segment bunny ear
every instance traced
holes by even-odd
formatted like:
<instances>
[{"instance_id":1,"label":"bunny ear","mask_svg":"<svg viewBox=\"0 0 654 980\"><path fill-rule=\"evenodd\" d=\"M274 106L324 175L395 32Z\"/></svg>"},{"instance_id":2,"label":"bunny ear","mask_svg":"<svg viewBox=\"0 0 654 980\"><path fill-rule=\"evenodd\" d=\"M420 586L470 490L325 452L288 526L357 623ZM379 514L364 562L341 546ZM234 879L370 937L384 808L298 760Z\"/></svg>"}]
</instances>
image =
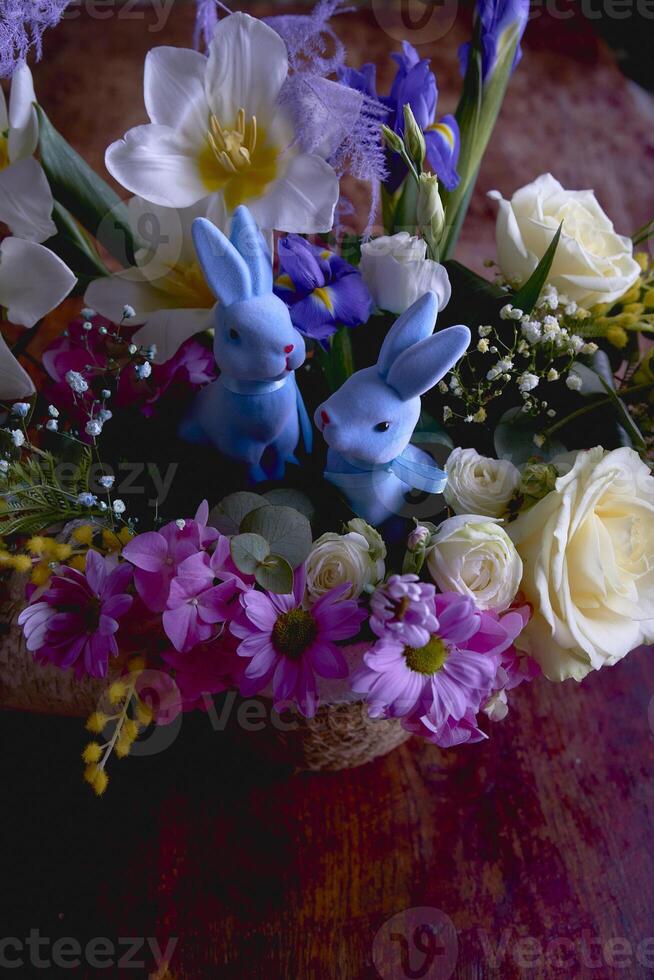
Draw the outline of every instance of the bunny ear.
<instances>
[{"instance_id":1,"label":"bunny ear","mask_svg":"<svg viewBox=\"0 0 654 980\"><path fill-rule=\"evenodd\" d=\"M252 284L249 269L244 259L220 230L205 218L198 217L193 221L192 234L196 252L206 280L214 294L224 306L250 298L252 294Z\"/></svg>"},{"instance_id":2,"label":"bunny ear","mask_svg":"<svg viewBox=\"0 0 654 980\"><path fill-rule=\"evenodd\" d=\"M272 262L267 246L255 220L248 209L244 206L239 206L234 213L230 236L230 241L244 259L250 272L253 294L259 296L272 291Z\"/></svg>"},{"instance_id":3,"label":"bunny ear","mask_svg":"<svg viewBox=\"0 0 654 980\"><path fill-rule=\"evenodd\" d=\"M382 345L378 359L378 369L382 378L386 378L395 361L402 353L433 333L438 311L438 299L434 292L429 291L417 300L398 318L389 331Z\"/></svg>"},{"instance_id":4,"label":"bunny ear","mask_svg":"<svg viewBox=\"0 0 654 980\"><path fill-rule=\"evenodd\" d=\"M405 401L421 395L433 387L444 376L466 351L471 339L470 330L465 326L459 325L450 327L421 341L402 353L390 368L386 381Z\"/></svg>"}]
</instances>

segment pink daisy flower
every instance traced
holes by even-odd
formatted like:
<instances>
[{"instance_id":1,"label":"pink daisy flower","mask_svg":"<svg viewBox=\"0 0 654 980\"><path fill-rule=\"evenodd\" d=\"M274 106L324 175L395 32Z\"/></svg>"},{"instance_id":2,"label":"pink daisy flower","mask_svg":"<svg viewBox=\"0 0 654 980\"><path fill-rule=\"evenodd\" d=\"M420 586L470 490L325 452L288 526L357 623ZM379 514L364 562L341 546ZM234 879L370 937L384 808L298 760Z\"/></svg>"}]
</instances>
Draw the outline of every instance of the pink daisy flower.
<instances>
[{"instance_id":1,"label":"pink daisy flower","mask_svg":"<svg viewBox=\"0 0 654 980\"><path fill-rule=\"evenodd\" d=\"M27 647L39 662L52 663L61 668L74 667L77 676L106 677L109 658L118 654L116 638L120 619L130 608L134 599L126 593L132 578L133 570L129 564L117 565L115 559L104 558L90 549L86 558L85 574L65 566L53 577L47 590L21 612L17 622L23 629Z\"/></svg>"},{"instance_id":2,"label":"pink daisy flower","mask_svg":"<svg viewBox=\"0 0 654 980\"><path fill-rule=\"evenodd\" d=\"M394 574L384 583L378 586L371 597L370 627L379 638L399 636L405 644L418 647L426 644L437 626L434 610L435 585L421 582L416 574L409 573L402 575Z\"/></svg>"},{"instance_id":3,"label":"pink daisy flower","mask_svg":"<svg viewBox=\"0 0 654 980\"><path fill-rule=\"evenodd\" d=\"M241 656L249 659L241 685L241 693L247 696L259 692L271 682L275 708L292 700L306 717L314 717L318 704L316 675L328 678L347 677L348 669L337 642L356 636L366 616L365 611L358 608L356 601L341 598L350 586L346 584L332 590L318 600L308 609L303 608L306 574L303 566L295 571L293 593L284 595L252 590L241 594L242 613L230 623L230 631L241 640L237 652Z\"/></svg>"},{"instance_id":4,"label":"pink daisy flower","mask_svg":"<svg viewBox=\"0 0 654 980\"><path fill-rule=\"evenodd\" d=\"M503 651L509 647L521 627L521 617L509 617L508 629L499 617L478 610L471 599L454 593L435 595L434 608L437 626L426 644L418 647L402 642L400 634L380 639L364 658L365 665L352 678L352 690L366 697L372 717L401 717L408 730L417 731L439 744L456 744L461 741L477 740L484 735L476 728L475 715L494 689Z\"/></svg>"}]
</instances>

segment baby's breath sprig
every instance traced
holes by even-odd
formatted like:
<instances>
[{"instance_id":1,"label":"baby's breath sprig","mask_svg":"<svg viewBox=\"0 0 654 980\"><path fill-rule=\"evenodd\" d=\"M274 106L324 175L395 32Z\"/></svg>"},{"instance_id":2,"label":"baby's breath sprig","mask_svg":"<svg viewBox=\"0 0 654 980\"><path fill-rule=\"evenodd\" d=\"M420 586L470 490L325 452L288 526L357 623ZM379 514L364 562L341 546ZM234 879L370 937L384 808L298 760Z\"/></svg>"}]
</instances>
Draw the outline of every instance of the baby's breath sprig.
<instances>
[{"instance_id":1,"label":"baby's breath sprig","mask_svg":"<svg viewBox=\"0 0 654 980\"><path fill-rule=\"evenodd\" d=\"M145 660L141 657L134 657L128 663L128 674L115 680L109 685L105 697L108 706L106 711L95 710L87 720L86 727L89 732L102 738L108 729L110 734L104 743L96 739L87 744L82 753L82 759L85 764L84 779L92 788L98 797L103 795L110 779L105 768L112 754L121 759L129 755L133 744L140 732L153 721L152 709L139 698L136 689L138 680L145 668Z\"/></svg>"}]
</instances>

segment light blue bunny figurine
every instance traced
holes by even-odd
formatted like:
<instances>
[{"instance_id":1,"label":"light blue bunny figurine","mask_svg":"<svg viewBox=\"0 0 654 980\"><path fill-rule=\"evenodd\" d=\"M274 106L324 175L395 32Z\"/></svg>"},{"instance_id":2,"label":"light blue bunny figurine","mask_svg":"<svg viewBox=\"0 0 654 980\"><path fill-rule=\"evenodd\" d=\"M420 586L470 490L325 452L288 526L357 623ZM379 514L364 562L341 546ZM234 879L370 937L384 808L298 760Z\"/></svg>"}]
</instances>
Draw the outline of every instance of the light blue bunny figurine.
<instances>
[{"instance_id":1,"label":"light blue bunny figurine","mask_svg":"<svg viewBox=\"0 0 654 980\"><path fill-rule=\"evenodd\" d=\"M304 340L293 326L287 306L273 292L272 262L263 238L248 209L241 205L234 213L229 239L207 219L197 217L192 228L195 247L206 281L219 301L215 314L214 355L220 370L219 378L200 392L180 429L180 436L190 442L213 444L223 454L247 464L251 480L279 479L283 476L286 462L292 461L306 413L295 380L294 372L305 360ZM310 424L306 417L305 442L310 440Z\"/></svg>"},{"instance_id":2,"label":"light blue bunny figurine","mask_svg":"<svg viewBox=\"0 0 654 980\"><path fill-rule=\"evenodd\" d=\"M420 396L433 387L461 357L470 343L470 331L465 325L453 326L433 335L439 301L432 291L417 300L395 323L386 336L376 365L356 372L316 410L314 420L329 446L325 478L343 491L354 511L370 523L377 525L402 511L405 495L412 488L439 494L445 486L446 474L438 468L428 454L409 444L421 410Z\"/></svg>"}]
</instances>

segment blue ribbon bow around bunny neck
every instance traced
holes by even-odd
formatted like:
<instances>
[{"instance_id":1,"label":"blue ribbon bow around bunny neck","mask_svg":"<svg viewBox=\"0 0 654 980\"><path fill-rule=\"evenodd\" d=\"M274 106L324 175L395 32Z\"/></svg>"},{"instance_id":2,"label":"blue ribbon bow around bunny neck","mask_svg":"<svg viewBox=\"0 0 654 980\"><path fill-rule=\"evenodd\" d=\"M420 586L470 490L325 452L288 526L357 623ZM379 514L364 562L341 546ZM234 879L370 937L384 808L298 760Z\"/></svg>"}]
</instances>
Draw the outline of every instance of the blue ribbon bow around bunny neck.
<instances>
[{"instance_id":1,"label":"blue ribbon bow around bunny neck","mask_svg":"<svg viewBox=\"0 0 654 980\"><path fill-rule=\"evenodd\" d=\"M447 483L447 473L434 463L424 463L415 459L410 452L411 447L407 447L398 457L386 464L382 464L355 472L344 473L325 470L324 476L329 482L345 491L368 487L385 474L392 474L409 487L433 494L442 493Z\"/></svg>"}]
</instances>

